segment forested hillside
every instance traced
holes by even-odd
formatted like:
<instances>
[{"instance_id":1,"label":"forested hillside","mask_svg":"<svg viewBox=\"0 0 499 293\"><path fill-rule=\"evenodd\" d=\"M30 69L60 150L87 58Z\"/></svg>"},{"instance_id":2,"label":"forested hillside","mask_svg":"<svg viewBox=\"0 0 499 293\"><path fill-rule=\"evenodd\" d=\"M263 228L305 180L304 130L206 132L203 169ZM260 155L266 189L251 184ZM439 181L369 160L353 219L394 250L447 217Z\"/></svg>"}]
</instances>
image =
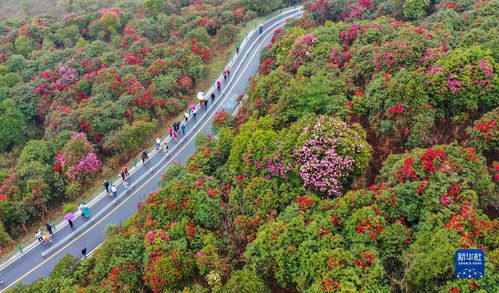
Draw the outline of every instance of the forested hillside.
<instances>
[{"instance_id":1,"label":"forested hillside","mask_svg":"<svg viewBox=\"0 0 499 293\"><path fill-rule=\"evenodd\" d=\"M148 0L139 6L129 3L88 13L70 13L60 19L49 16L39 16L28 19L9 19L0 24L0 169L0 246L12 243L11 238L17 238L28 226L38 225L40 219L45 220L51 209L81 196L84 191L96 184L96 180L101 172L118 168L141 150L164 120L174 117L186 108L198 84L209 83L208 74L218 73L222 64L209 68L216 56L225 62L242 26L246 21L297 1L275 1L273 5L251 10L256 2L234 0L226 1L176 1Z\"/></svg>"},{"instance_id":2,"label":"forested hillside","mask_svg":"<svg viewBox=\"0 0 499 293\"><path fill-rule=\"evenodd\" d=\"M102 8L111 7L116 4L125 2L138 3L143 2L138 0L0 0L0 20L11 19L18 17L25 18L42 15L50 15L58 18L64 15L72 12L85 13L94 12Z\"/></svg>"},{"instance_id":3,"label":"forested hillside","mask_svg":"<svg viewBox=\"0 0 499 293\"><path fill-rule=\"evenodd\" d=\"M121 227L110 227L107 242L90 258L81 262L68 254L49 277L17 291L21 292L42 291L55 286L66 292L228 292L497 292L499 281L499 221L496 217L499 203L497 183L499 179L498 76L497 77L499 1L348 1L316 0L305 4L306 15L277 31L261 62L258 75L253 78L244 106L234 119L221 112L216 122L218 138L203 137L198 140L196 153L184 166L172 166L161 181L162 189L149 195L136 214ZM459 248L480 248L487 254L485 276L481 279L456 279L453 274L455 250Z\"/></svg>"}]
</instances>

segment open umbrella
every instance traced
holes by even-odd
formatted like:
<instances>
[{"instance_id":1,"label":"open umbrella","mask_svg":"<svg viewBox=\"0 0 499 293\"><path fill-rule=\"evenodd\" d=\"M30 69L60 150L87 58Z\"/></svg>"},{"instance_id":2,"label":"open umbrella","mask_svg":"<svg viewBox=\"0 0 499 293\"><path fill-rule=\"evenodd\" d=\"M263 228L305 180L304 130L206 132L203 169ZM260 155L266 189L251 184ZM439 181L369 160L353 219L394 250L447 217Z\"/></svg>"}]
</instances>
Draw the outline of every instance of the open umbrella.
<instances>
[{"instance_id":1,"label":"open umbrella","mask_svg":"<svg viewBox=\"0 0 499 293\"><path fill-rule=\"evenodd\" d=\"M197 107L196 106L195 104L190 104L189 108L193 110Z\"/></svg>"},{"instance_id":2,"label":"open umbrella","mask_svg":"<svg viewBox=\"0 0 499 293\"><path fill-rule=\"evenodd\" d=\"M205 101L204 100L204 93L202 92L198 92L197 94L197 98L199 102Z\"/></svg>"},{"instance_id":3,"label":"open umbrella","mask_svg":"<svg viewBox=\"0 0 499 293\"><path fill-rule=\"evenodd\" d=\"M71 213L67 213L64 217L64 219L69 221L70 220L74 219L75 215L74 214L70 212Z\"/></svg>"}]
</instances>

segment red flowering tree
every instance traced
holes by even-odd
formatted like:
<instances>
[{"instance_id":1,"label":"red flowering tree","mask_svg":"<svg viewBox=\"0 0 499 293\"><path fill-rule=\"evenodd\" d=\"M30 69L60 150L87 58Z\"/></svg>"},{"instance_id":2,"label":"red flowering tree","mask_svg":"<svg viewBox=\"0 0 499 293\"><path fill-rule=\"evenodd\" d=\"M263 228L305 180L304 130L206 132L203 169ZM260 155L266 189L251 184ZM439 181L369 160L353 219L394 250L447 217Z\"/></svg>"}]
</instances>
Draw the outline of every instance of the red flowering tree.
<instances>
[{"instance_id":1,"label":"red flowering tree","mask_svg":"<svg viewBox=\"0 0 499 293\"><path fill-rule=\"evenodd\" d=\"M499 150L499 108L497 108L483 115L479 120L475 121L473 127L467 130L470 135L470 140L474 147L481 151L488 151L497 153Z\"/></svg>"},{"instance_id":2,"label":"red flowering tree","mask_svg":"<svg viewBox=\"0 0 499 293\"><path fill-rule=\"evenodd\" d=\"M233 125L234 121L234 117L230 114L224 110L221 111L216 113L212 123L212 129L214 133L218 133L219 130L224 127L229 127L229 128Z\"/></svg>"},{"instance_id":3,"label":"red flowering tree","mask_svg":"<svg viewBox=\"0 0 499 293\"><path fill-rule=\"evenodd\" d=\"M185 92L187 93L188 92L192 89L193 83L193 82L192 78L188 76L184 76L178 80L178 84L181 89Z\"/></svg>"}]
</instances>

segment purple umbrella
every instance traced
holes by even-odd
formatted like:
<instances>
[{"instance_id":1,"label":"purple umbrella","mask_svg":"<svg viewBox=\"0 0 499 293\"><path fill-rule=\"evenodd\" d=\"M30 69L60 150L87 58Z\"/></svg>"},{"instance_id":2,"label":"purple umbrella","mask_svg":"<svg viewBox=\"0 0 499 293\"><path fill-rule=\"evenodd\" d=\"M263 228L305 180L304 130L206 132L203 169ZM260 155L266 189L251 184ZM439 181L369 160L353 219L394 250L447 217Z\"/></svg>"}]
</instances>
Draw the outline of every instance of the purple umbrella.
<instances>
[{"instance_id":1,"label":"purple umbrella","mask_svg":"<svg viewBox=\"0 0 499 293\"><path fill-rule=\"evenodd\" d=\"M70 220L74 219L75 215L74 214L70 212L71 213L67 213L64 217L64 219L69 221Z\"/></svg>"},{"instance_id":2,"label":"purple umbrella","mask_svg":"<svg viewBox=\"0 0 499 293\"><path fill-rule=\"evenodd\" d=\"M190 104L189 108L193 110L197 107L196 106L195 104Z\"/></svg>"}]
</instances>

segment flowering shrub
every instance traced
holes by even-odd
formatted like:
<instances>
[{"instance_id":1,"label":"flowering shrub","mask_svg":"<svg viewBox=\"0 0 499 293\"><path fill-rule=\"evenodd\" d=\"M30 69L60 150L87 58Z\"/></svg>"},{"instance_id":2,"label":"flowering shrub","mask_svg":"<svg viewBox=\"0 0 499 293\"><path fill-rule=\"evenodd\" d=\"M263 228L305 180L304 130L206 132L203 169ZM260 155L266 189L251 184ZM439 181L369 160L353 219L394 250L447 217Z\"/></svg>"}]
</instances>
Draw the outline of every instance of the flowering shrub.
<instances>
[{"instance_id":1,"label":"flowering shrub","mask_svg":"<svg viewBox=\"0 0 499 293\"><path fill-rule=\"evenodd\" d=\"M471 144L480 151L490 151L495 152L499 151L499 123L498 119L499 115L499 108L495 108L495 109L483 115L479 120L475 121L474 125L467 130L470 135Z\"/></svg>"},{"instance_id":2,"label":"flowering shrub","mask_svg":"<svg viewBox=\"0 0 499 293\"><path fill-rule=\"evenodd\" d=\"M339 120L320 116L314 124L307 126L302 130L298 149L294 154L300 164L300 177L304 180L304 185L327 195L328 197L341 195L348 184L352 182L353 178L360 173L363 168L368 164L370 157L370 147L364 139L365 135L362 129L358 126L351 127Z\"/></svg>"},{"instance_id":3,"label":"flowering shrub","mask_svg":"<svg viewBox=\"0 0 499 293\"><path fill-rule=\"evenodd\" d=\"M57 79L56 83L59 87L63 87L73 83L78 80L78 75L76 70L72 68L61 66L58 71L59 79ZM40 91L43 91L43 89L40 89L40 85L39 87Z\"/></svg>"},{"instance_id":4,"label":"flowering shrub","mask_svg":"<svg viewBox=\"0 0 499 293\"><path fill-rule=\"evenodd\" d=\"M290 51L289 52L290 58L288 58L292 61L291 68L293 70L297 70L300 66L305 64L309 60L311 59L311 54L310 49L314 46L318 39L312 34L306 34L297 38L294 43Z\"/></svg>"},{"instance_id":5,"label":"flowering shrub","mask_svg":"<svg viewBox=\"0 0 499 293\"><path fill-rule=\"evenodd\" d=\"M219 130L224 127L229 127L229 128L233 125L234 121L234 117L230 114L224 110L221 111L216 113L215 112L215 116L212 122L212 129L214 133L218 133Z\"/></svg>"},{"instance_id":6,"label":"flowering shrub","mask_svg":"<svg viewBox=\"0 0 499 293\"><path fill-rule=\"evenodd\" d=\"M186 90L190 90L192 88L193 84L193 79L188 76L187 76L180 78L178 81L179 86L183 89Z\"/></svg>"},{"instance_id":7,"label":"flowering shrub","mask_svg":"<svg viewBox=\"0 0 499 293\"><path fill-rule=\"evenodd\" d=\"M143 62L143 60L137 56L131 53L130 53L126 55L124 61L130 64L137 64L141 65Z\"/></svg>"},{"instance_id":8,"label":"flowering shrub","mask_svg":"<svg viewBox=\"0 0 499 293\"><path fill-rule=\"evenodd\" d=\"M345 52L341 49L339 49L335 47L334 46L331 53L329 56L330 61L332 64L333 65L340 66L344 66L350 60L351 56L352 55L348 52L349 51Z\"/></svg>"},{"instance_id":9,"label":"flowering shrub","mask_svg":"<svg viewBox=\"0 0 499 293\"><path fill-rule=\"evenodd\" d=\"M437 100L435 104L440 105L447 102L452 116L457 116L466 113L472 114L480 109L490 109L493 104L493 98L498 81L495 71L495 62L493 57L489 56L487 52L476 47L472 47L464 50L458 49L439 60L432 68L427 71L428 80L427 83Z\"/></svg>"},{"instance_id":10,"label":"flowering shrub","mask_svg":"<svg viewBox=\"0 0 499 293\"><path fill-rule=\"evenodd\" d=\"M261 161L254 161L254 163L258 169L261 169L265 175L265 179L269 179L273 177L281 177L284 179L288 179L288 174L293 168L293 163L286 163L281 155L275 153L268 157L263 157Z\"/></svg>"},{"instance_id":11,"label":"flowering shrub","mask_svg":"<svg viewBox=\"0 0 499 293\"><path fill-rule=\"evenodd\" d=\"M378 292L383 291L386 286L383 282L363 282L362 279L376 278L382 275L384 270L374 249L360 246L358 250L352 246L346 247L340 227L334 225L334 213L338 212L336 208L330 209L334 202L318 199L320 204L315 204L304 212L299 206L302 205L303 200L292 204L275 220L265 224L261 227L256 239L248 245L245 255L249 267L255 266L260 271L272 270L279 285L285 287L294 287L303 286L303 290L313 292L333 292L337 289L347 286L361 290L374 291ZM348 276L343 273L349 271Z\"/></svg>"},{"instance_id":12,"label":"flowering shrub","mask_svg":"<svg viewBox=\"0 0 499 293\"><path fill-rule=\"evenodd\" d=\"M94 175L98 173L102 164L93 151L93 148L87 138L86 133L73 133L70 139L62 149L55 157L55 163L54 170L63 172L69 179L82 182L81 181L85 180L88 175Z\"/></svg>"},{"instance_id":13,"label":"flowering shrub","mask_svg":"<svg viewBox=\"0 0 499 293\"><path fill-rule=\"evenodd\" d=\"M273 60L272 58L268 58L260 63L258 71L260 73L262 73L267 74L265 73L270 73L274 66L273 65Z\"/></svg>"},{"instance_id":14,"label":"flowering shrub","mask_svg":"<svg viewBox=\"0 0 499 293\"><path fill-rule=\"evenodd\" d=\"M355 24L352 24L345 30L340 33L340 40L345 48L352 45L357 35L362 34L362 32L359 26Z\"/></svg>"},{"instance_id":15,"label":"flowering shrub","mask_svg":"<svg viewBox=\"0 0 499 293\"><path fill-rule=\"evenodd\" d=\"M394 41L385 42L378 48L375 49L375 53L373 58L373 62L376 71L392 72L400 70L402 68L412 67L419 64L418 62L421 55L418 51L418 44L414 42L410 42L403 40L392 40Z\"/></svg>"},{"instance_id":16,"label":"flowering shrub","mask_svg":"<svg viewBox=\"0 0 499 293\"><path fill-rule=\"evenodd\" d=\"M208 245L204 247L199 251L195 255L196 263L200 273L202 276L209 275L210 272L215 271L219 271L225 269L223 261L220 258L217 247L212 245Z\"/></svg>"},{"instance_id":17,"label":"flowering shrub","mask_svg":"<svg viewBox=\"0 0 499 293\"><path fill-rule=\"evenodd\" d=\"M405 0L403 4L403 13L406 18L411 19L418 19L424 17L426 14L426 10L429 8L430 2L429 0Z\"/></svg>"},{"instance_id":18,"label":"flowering shrub","mask_svg":"<svg viewBox=\"0 0 499 293\"><path fill-rule=\"evenodd\" d=\"M193 272L193 264L188 254L184 252L176 250L170 250L172 251L162 252L157 251L150 256L146 265L143 278L146 285L154 292L163 292L167 290L171 290L180 289L186 283Z\"/></svg>"}]
</instances>

